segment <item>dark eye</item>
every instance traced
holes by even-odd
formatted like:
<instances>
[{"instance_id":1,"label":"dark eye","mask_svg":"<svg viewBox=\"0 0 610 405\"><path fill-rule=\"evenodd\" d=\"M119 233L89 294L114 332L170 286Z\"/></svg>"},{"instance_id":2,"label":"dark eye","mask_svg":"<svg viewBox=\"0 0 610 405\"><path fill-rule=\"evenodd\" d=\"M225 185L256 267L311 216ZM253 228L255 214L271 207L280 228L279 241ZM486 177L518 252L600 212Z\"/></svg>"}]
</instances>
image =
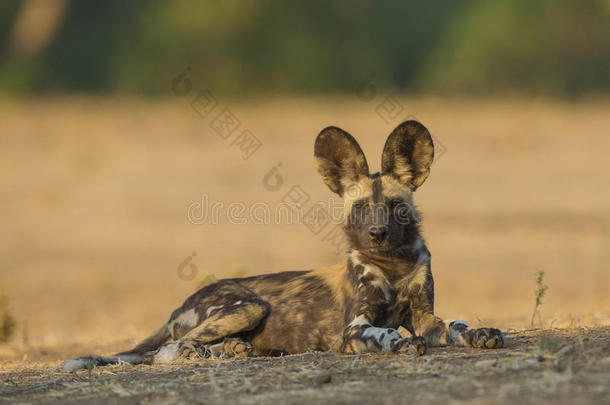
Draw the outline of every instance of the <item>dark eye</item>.
<instances>
[{"instance_id":1,"label":"dark eye","mask_svg":"<svg viewBox=\"0 0 610 405\"><path fill-rule=\"evenodd\" d=\"M367 201L361 200L359 200L354 202L352 207L356 210L360 210L365 206L366 202Z\"/></svg>"},{"instance_id":2,"label":"dark eye","mask_svg":"<svg viewBox=\"0 0 610 405\"><path fill-rule=\"evenodd\" d=\"M397 207L403 203L404 201L401 199L396 198L391 200L389 206L393 209Z\"/></svg>"}]
</instances>

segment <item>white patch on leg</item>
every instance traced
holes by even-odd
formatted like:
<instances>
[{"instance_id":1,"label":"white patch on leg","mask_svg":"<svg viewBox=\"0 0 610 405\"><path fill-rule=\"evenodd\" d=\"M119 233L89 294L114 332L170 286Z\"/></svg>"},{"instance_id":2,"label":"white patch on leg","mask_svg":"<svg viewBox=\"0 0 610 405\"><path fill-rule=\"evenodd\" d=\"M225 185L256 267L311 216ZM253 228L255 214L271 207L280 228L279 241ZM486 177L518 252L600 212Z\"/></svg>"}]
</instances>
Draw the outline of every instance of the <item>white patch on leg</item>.
<instances>
[{"instance_id":1,"label":"white patch on leg","mask_svg":"<svg viewBox=\"0 0 610 405\"><path fill-rule=\"evenodd\" d=\"M452 319L448 320L444 320L445 325L446 324L448 332L450 338L455 344L464 346L468 346L467 342L464 339L462 335L463 331L455 328L455 326L462 325L466 327L466 330L470 329L465 321L461 320L455 320Z\"/></svg>"},{"instance_id":2,"label":"white patch on leg","mask_svg":"<svg viewBox=\"0 0 610 405\"><path fill-rule=\"evenodd\" d=\"M372 327L368 327L362 332L362 337L366 339L372 339L381 345L383 352L387 352L391 351L391 345L395 340L402 339L402 337L395 329L385 328Z\"/></svg>"},{"instance_id":3,"label":"white patch on leg","mask_svg":"<svg viewBox=\"0 0 610 405\"><path fill-rule=\"evenodd\" d=\"M180 354L179 350L180 348L179 344L175 343L171 343L161 347L158 352L154 357L154 363L168 363L174 361Z\"/></svg>"},{"instance_id":4,"label":"white patch on leg","mask_svg":"<svg viewBox=\"0 0 610 405\"><path fill-rule=\"evenodd\" d=\"M220 309L224 307L221 305L219 306L210 306L206 311L206 317L209 317L212 312L218 309Z\"/></svg>"},{"instance_id":5,"label":"white patch on leg","mask_svg":"<svg viewBox=\"0 0 610 405\"><path fill-rule=\"evenodd\" d=\"M370 325L370 323L366 316L361 314L362 315L358 315L348 326L349 327L355 327L359 326Z\"/></svg>"},{"instance_id":6,"label":"white patch on leg","mask_svg":"<svg viewBox=\"0 0 610 405\"><path fill-rule=\"evenodd\" d=\"M176 325L187 328L193 328L198 325L199 320L199 316L193 307L192 308L182 313L177 317L173 320L169 322L167 326L173 337L174 334L174 329Z\"/></svg>"},{"instance_id":7,"label":"white patch on leg","mask_svg":"<svg viewBox=\"0 0 610 405\"><path fill-rule=\"evenodd\" d=\"M185 326L190 327L194 327L198 324L199 318L199 317L194 308L192 308L187 311L184 312L177 317L173 322L174 323L178 323Z\"/></svg>"}]
</instances>

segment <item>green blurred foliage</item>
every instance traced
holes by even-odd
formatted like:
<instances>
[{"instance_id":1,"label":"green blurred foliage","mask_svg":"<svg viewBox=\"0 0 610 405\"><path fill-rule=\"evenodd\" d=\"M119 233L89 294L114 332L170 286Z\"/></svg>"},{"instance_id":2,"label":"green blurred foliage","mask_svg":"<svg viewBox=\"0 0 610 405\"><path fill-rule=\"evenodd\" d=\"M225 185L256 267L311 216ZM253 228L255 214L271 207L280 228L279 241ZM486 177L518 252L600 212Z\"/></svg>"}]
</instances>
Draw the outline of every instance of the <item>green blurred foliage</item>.
<instances>
[{"instance_id":1,"label":"green blurred foliage","mask_svg":"<svg viewBox=\"0 0 610 405\"><path fill-rule=\"evenodd\" d=\"M606 0L478 0L455 18L431 56L418 72L418 88L444 92L495 93L516 90L521 92L554 95L576 95L589 92L600 93L610 91L610 1Z\"/></svg>"},{"instance_id":2,"label":"green blurred foliage","mask_svg":"<svg viewBox=\"0 0 610 405\"><path fill-rule=\"evenodd\" d=\"M25 57L11 51L10 34L22 2L11 0L0 4L0 92L13 95L73 92L120 93L156 96L169 94L172 80L189 65L193 84L199 88L211 88L214 92L237 95L336 92L353 92L374 72L376 88L411 94L416 92L490 94L513 92L565 96L604 92L610 88L610 0L468 0L449 2L434 0L428 2L344 0L326 1L189 1L185 0L128 2L117 0L94 2L72 1L59 30L50 43L37 54Z\"/></svg>"}]
</instances>

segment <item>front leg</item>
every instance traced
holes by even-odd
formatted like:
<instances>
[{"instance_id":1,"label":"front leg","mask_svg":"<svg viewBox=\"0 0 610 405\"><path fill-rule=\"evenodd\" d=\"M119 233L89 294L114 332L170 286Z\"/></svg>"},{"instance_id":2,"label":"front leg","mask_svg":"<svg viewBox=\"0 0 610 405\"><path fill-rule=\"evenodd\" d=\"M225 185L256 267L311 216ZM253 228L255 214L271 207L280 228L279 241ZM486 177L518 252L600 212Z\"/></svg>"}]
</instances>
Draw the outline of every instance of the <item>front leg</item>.
<instances>
[{"instance_id":1,"label":"front leg","mask_svg":"<svg viewBox=\"0 0 610 405\"><path fill-rule=\"evenodd\" d=\"M462 320L443 320L433 314L434 293L434 284L428 262L414 272L414 277L409 281L408 286L402 293L406 293L412 309L412 325L416 336L423 336L429 346L443 346L448 345L495 349L504 347L503 334L496 328L471 328Z\"/></svg>"},{"instance_id":2,"label":"front leg","mask_svg":"<svg viewBox=\"0 0 610 405\"><path fill-rule=\"evenodd\" d=\"M413 351L418 354L425 354L426 346L424 339L416 337L404 338L393 328L376 327L375 323L380 322L387 308L396 301L395 293L389 286L382 272L377 268L371 265L354 264L350 262L350 275L355 286L355 296L349 298L346 306L345 321L347 325L344 329L340 351L351 353L374 352L400 352Z\"/></svg>"}]
</instances>

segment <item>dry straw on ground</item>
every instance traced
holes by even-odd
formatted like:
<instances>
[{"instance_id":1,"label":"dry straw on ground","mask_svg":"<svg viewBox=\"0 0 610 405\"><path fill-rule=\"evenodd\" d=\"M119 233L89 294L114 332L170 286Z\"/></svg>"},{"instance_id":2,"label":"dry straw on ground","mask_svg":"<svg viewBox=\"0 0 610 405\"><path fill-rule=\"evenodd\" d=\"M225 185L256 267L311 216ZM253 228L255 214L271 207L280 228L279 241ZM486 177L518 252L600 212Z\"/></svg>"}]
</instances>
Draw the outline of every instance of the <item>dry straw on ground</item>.
<instances>
[{"instance_id":1,"label":"dry straw on ground","mask_svg":"<svg viewBox=\"0 0 610 405\"><path fill-rule=\"evenodd\" d=\"M610 328L592 329L550 330L544 338L538 330L508 334L508 347L500 350L479 350L459 348L438 348L421 357L382 354L346 355L319 352L275 358L252 358L237 360L218 360L206 359L186 361L166 366L113 366L70 374L55 371L58 363L36 365L22 360L4 364L0 392L0 402L41 404L54 403L130 404L153 403L238 403L243 404L266 403L311 403L317 401L352 404L419 402L445 404L449 402L468 403L561 403L608 403L610 399ZM553 339L558 343L551 348L540 344L540 339Z\"/></svg>"}]
</instances>

